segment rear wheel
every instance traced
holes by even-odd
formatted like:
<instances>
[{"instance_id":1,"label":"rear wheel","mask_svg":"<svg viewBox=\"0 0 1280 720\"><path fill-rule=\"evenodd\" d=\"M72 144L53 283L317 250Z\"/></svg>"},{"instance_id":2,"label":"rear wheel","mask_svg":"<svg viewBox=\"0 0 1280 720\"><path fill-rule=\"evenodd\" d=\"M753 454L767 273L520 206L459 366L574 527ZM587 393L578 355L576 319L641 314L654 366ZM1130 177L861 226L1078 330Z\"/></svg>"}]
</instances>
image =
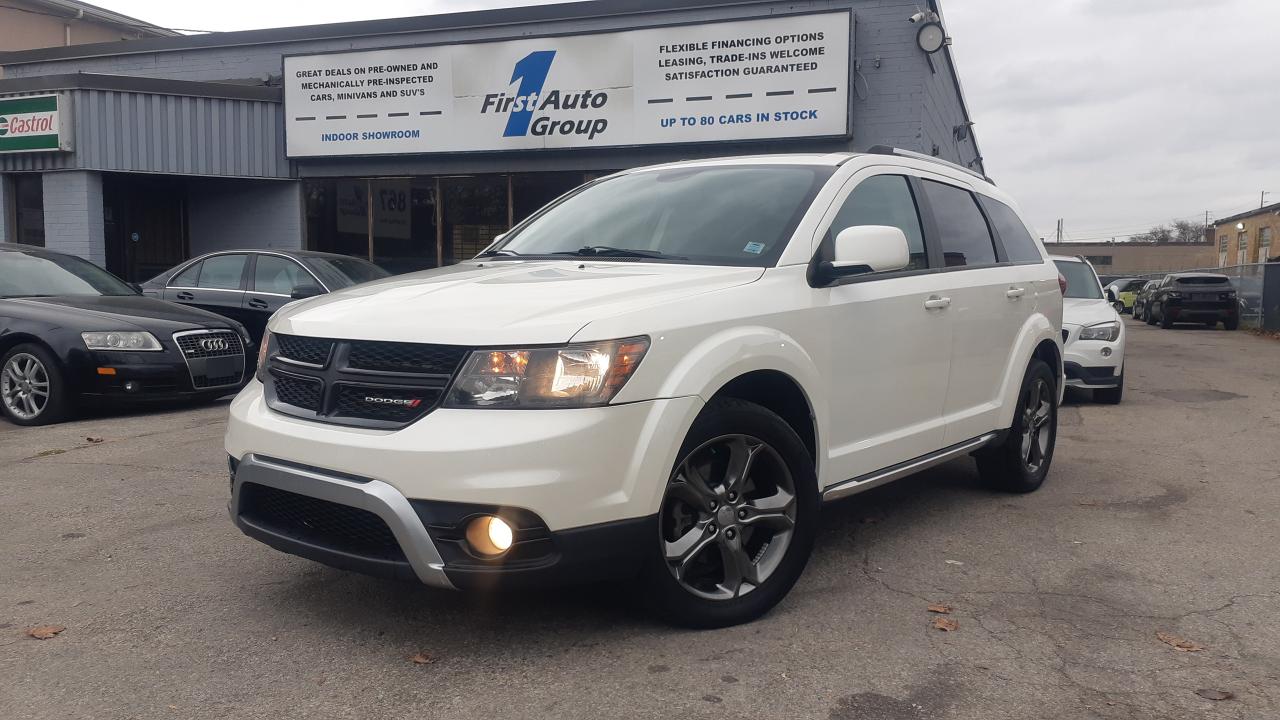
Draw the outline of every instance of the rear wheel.
<instances>
[{"instance_id":1,"label":"rear wheel","mask_svg":"<svg viewBox=\"0 0 1280 720\"><path fill-rule=\"evenodd\" d=\"M1156 319L1153 310L1149 307L1145 312L1145 321L1147 325L1156 325Z\"/></svg>"},{"instance_id":2,"label":"rear wheel","mask_svg":"<svg viewBox=\"0 0 1280 720\"><path fill-rule=\"evenodd\" d=\"M1238 329L1239 325L1239 318L1237 317L1224 321L1224 328L1229 331L1234 331Z\"/></svg>"},{"instance_id":3,"label":"rear wheel","mask_svg":"<svg viewBox=\"0 0 1280 720\"><path fill-rule=\"evenodd\" d=\"M654 609L673 623L698 628L724 627L754 620L776 605L789 591L799 577L811 553L819 514L819 498L813 462L803 442L780 417L759 405L739 400L718 400L706 408L690 430L669 480L659 514L659 534L641 580Z\"/></svg>"},{"instance_id":4,"label":"rear wheel","mask_svg":"<svg viewBox=\"0 0 1280 720\"><path fill-rule=\"evenodd\" d=\"M1159 322L1160 327L1163 329L1170 329L1173 325L1172 321L1163 307L1162 306Z\"/></svg>"},{"instance_id":5,"label":"rear wheel","mask_svg":"<svg viewBox=\"0 0 1280 720\"><path fill-rule=\"evenodd\" d=\"M21 344L8 351L0 361L0 406L8 419L16 424L28 426L44 425L59 422L66 416L69 405L68 390L64 382L57 360L43 347L33 344Z\"/></svg>"},{"instance_id":6,"label":"rear wheel","mask_svg":"<svg viewBox=\"0 0 1280 720\"><path fill-rule=\"evenodd\" d=\"M1052 372L1042 360L1033 359L1024 376L1012 425L1004 441L1000 445L980 451L976 457L979 472L984 481L1001 490L1020 493L1032 492L1041 486L1050 467L1056 443L1057 413L1056 381Z\"/></svg>"}]
</instances>

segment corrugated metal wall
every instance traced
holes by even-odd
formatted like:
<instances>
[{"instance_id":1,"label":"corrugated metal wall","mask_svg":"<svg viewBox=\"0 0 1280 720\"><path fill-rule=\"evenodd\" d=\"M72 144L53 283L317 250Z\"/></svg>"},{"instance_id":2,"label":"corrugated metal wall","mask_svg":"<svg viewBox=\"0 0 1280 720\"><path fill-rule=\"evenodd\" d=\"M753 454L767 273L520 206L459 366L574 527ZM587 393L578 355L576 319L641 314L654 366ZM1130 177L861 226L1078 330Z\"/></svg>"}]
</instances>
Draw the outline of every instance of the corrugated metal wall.
<instances>
[{"instance_id":1,"label":"corrugated metal wall","mask_svg":"<svg viewBox=\"0 0 1280 720\"><path fill-rule=\"evenodd\" d=\"M75 152L0 155L0 172L76 169L258 178L290 178L290 165L283 153L283 125L280 104L270 102L96 90L74 90L63 93L71 98Z\"/></svg>"}]
</instances>

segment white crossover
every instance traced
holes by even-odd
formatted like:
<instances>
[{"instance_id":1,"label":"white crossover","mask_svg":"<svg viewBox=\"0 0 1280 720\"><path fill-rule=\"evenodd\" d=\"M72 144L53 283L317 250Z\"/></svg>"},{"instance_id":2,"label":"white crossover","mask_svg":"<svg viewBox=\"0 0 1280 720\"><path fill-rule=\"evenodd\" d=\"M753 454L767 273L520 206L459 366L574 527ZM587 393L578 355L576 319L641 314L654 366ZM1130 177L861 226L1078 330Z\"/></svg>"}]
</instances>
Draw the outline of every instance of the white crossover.
<instances>
[{"instance_id":1,"label":"white crossover","mask_svg":"<svg viewBox=\"0 0 1280 720\"><path fill-rule=\"evenodd\" d=\"M272 317L255 380L233 401L226 441L232 477L231 515L243 532L280 550L351 570L485 593L547 582L632 581L655 608L676 623L705 627L745 622L771 609L797 581L813 546L821 505L956 457L974 455L984 478L1007 491L1028 492L1042 484L1052 460L1062 380L1060 275L1005 194L976 172L888 147L862 154L768 156L696 161L630 170L586 184L519 224L477 257L460 265L383 280L291 304Z\"/></svg>"},{"instance_id":2,"label":"white crossover","mask_svg":"<svg viewBox=\"0 0 1280 720\"><path fill-rule=\"evenodd\" d=\"M1062 331L1064 346L1064 369L1067 386L1092 390L1094 399L1102 403L1117 404L1122 400L1124 385L1124 363L1126 332L1123 321L1117 310L1106 297L1093 267L1083 258L1053 256L1054 260L1066 282L1064 295Z\"/></svg>"}]
</instances>

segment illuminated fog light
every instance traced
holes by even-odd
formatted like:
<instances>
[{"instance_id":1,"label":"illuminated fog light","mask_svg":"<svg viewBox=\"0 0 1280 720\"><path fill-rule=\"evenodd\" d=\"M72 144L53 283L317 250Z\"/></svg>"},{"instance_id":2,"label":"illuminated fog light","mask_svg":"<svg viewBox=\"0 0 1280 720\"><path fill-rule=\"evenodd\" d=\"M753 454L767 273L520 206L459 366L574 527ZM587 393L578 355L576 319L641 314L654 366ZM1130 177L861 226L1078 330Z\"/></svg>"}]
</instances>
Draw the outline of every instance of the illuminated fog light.
<instances>
[{"instance_id":1,"label":"illuminated fog light","mask_svg":"<svg viewBox=\"0 0 1280 720\"><path fill-rule=\"evenodd\" d=\"M467 526L466 533L466 540L471 549L481 556L494 557L504 553L513 545L514 534L513 530L507 522L495 516L482 516L472 520Z\"/></svg>"}]
</instances>

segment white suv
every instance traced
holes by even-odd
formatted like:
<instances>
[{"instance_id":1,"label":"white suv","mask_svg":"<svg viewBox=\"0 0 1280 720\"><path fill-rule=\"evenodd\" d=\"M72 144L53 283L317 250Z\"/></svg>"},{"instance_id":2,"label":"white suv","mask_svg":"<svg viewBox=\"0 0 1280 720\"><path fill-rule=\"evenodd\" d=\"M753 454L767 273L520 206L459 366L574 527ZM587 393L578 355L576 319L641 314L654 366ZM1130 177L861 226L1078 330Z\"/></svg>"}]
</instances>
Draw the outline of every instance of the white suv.
<instances>
[{"instance_id":1,"label":"white suv","mask_svg":"<svg viewBox=\"0 0 1280 720\"><path fill-rule=\"evenodd\" d=\"M687 162L627 171L587 184L539 211L476 258L460 265L380 281L288 305L271 320L255 380L233 401L226 441L232 476L231 516L245 533L278 549L343 568L453 588L488 591L537 583L630 579L673 622L705 628L749 621L775 605L797 581L813 546L822 504L970 453L984 478L1007 491L1028 492L1042 484L1052 459L1062 387L1061 278L1006 196L984 178L958 166L884 147L865 154L767 156Z\"/></svg>"}]
</instances>

